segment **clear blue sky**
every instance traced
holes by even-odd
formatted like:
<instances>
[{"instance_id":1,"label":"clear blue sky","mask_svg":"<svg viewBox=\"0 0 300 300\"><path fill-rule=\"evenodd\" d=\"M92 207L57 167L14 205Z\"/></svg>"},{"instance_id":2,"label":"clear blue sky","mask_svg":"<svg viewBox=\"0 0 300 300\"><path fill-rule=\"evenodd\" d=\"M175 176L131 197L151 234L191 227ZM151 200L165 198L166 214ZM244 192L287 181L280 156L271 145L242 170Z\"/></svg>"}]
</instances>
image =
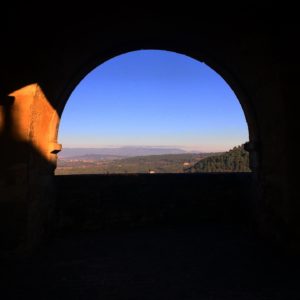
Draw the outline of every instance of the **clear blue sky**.
<instances>
[{"instance_id":1,"label":"clear blue sky","mask_svg":"<svg viewBox=\"0 0 300 300\"><path fill-rule=\"evenodd\" d=\"M205 64L184 55L168 51L148 50L140 50L124 54L107 61L96 68L85 77L75 89L71 95L64 110L59 130L59 141L65 147L99 147L136 145L151 146L176 146L187 150L206 151L225 151L248 140L248 129L243 111L234 93L224 80L213 70Z\"/></svg>"}]
</instances>

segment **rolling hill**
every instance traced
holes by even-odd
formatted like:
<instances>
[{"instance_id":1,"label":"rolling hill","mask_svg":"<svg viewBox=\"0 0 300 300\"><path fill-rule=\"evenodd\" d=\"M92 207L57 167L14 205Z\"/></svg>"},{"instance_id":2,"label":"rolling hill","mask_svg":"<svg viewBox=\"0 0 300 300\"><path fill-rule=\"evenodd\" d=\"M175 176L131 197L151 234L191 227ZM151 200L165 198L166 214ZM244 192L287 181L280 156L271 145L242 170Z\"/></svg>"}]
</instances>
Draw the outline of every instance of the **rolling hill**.
<instances>
[{"instance_id":1,"label":"rolling hill","mask_svg":"<svg viewBox=\"0 0 300 300\"><path fill-rule=\"evenodd\" d=\"M249 154L244 148L244 143L224 153L207 157L203 159L198 162L193 166L187 169L186 172L196 173L209 172L251 172L249 165Z\"/></svg>"},{"instance_id":2,"label":"rolling hill","mask_svg":"<svg viewBox=\"0 0 300 300\"><path fill-rule=\"evenodd\" d=\"M63 148L59 154L59 158L78 158L82 156L91 155L104 155L126 157L144 156L149 155L175 154L182 154L187 152L183 150L178 148L159 147L133 146L128 146L126 147L102 148Z\"/></svg>"}]
</instances>

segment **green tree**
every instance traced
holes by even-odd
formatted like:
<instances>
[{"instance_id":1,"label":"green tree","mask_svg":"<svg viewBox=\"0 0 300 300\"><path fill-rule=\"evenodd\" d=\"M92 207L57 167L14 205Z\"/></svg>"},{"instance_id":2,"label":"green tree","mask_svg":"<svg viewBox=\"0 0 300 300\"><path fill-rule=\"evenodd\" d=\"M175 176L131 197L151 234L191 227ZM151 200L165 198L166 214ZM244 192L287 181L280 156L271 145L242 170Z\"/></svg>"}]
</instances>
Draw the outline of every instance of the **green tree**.
<instances>
[{"instance_id":1,"label":"green tree","mask_svg":"<svg viewBox=\"0 0 300 300\"><path fill-rule=\"evenodd\" d=\"M230 150L224 153L202 159L195 164L195 165L190 168L186 169L186 172L198 173L201 172L250 172L249 163L249 156L248 152L244 148L244 144L237 146Z\"/></svg>"}]
</instances>

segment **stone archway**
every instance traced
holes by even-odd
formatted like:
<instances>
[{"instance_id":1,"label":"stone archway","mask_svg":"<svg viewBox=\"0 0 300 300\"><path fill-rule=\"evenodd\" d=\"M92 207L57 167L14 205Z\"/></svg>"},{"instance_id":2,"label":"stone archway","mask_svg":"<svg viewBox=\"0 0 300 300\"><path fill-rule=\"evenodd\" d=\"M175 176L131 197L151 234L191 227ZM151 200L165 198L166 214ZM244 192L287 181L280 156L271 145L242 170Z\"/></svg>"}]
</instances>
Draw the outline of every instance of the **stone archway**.
<instances>
[{"instance_id":1,"label":"stone archway","mask_svg":"<svg viewBox=\"0 0 300 300\"><path fill-rule=\"evenodd\" d=\"M53 28L55 35L52 47L48 47L47 38L41 38L39 48L35 47L34 39L29 38L28 49L14 61L14 51L7 55L8 59L2 63L5 76L0 77L4 88L2 93L0 136L3 152L0 163L5 167L1 170L1 187L3 198L4 215L13 216L8 219L3 217L1 238L7 246L7 250L30 248L39 241L51 218L52 194L52 180L56 159L56 154L60 149L57 139L59 119L69 95L82 78L97 65L119 54L138 49L163 49L183 53L207 64L224 78L236 94L243 108L248 124L250 142L248 146L251 153L252 167L259 183L259 198L264 230L278 239L283 235L289 222L291 208L287 199L288 191L285 179L287 170L286 142L286 118L281 115L285 108L282 92L282 78L279 74L281 66L273 47L274 37L267 27L238 27L226 24L208 26L198 26L196 21L188 22L183 25L177 20L172 21L179 26L170 26L168 19L160 18L154 24L151 18L134 18L126 23L122 18L115 20L114 26L107 28L108 15L101 20L84 22L76 25L71 22L62 28ZM11 48L17 47L13 42Z\"/></svg>"}]
</instances>

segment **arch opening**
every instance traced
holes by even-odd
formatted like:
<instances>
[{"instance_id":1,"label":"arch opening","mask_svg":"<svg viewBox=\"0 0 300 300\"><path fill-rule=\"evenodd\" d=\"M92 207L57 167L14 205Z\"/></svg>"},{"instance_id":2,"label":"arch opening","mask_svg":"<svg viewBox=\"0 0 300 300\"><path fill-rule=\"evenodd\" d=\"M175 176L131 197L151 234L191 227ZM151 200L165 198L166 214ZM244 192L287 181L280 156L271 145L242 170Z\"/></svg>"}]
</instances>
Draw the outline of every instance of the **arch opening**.
<instances>
[{"instance_id":1,"label":"arch opening","mask_svg":"<svg viewBox=\"0 0 300 300\"><path fill-rule=\"evenodd\" d=\"M177 52L162 50L138 50L125 53L108 60L92 70L83 78L70 95L62 120L60 132L60 141L66 149L61 152L57 174L88 173L100 174L115 173L165 173L249 171L248 157L243 144L247 142L246 150L248 150L253 131L249 125L249 115L235 93L221 75L207 65L191 57ZM224 164L236 151L237 145L240 152L240 163L244 166L232 168ZM199 169L195 168L196 163L204 159ZM86 125L86 131L82 128Z\"/></svg>"}]
</instances>

